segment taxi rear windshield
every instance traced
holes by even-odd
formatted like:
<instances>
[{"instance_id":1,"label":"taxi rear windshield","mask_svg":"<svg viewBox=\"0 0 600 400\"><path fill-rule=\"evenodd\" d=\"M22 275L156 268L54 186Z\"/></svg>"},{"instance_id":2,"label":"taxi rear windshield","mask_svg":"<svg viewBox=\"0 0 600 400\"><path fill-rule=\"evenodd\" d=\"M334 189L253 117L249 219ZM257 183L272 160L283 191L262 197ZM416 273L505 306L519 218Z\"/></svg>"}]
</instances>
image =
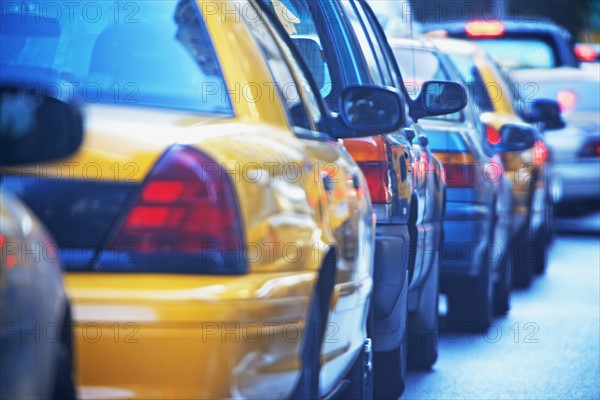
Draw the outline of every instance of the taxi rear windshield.
<instances>
[{"instance_id":1,"label":"taxi rear windshield","mask_svg":"<svg viewBox=\"0 0 600 400\"><path fill-rule=\"evenodd\" d=\"M35 0L37 1L3 1L0 13L0 72L3 85L15 82L35 83L43 94L80 103L99 103L181 109L209 114L234 115L219 64L203 20L194 2L187 0L161 0L130 2L107 1L56 2Z\"/></svg>"}]
</instances>

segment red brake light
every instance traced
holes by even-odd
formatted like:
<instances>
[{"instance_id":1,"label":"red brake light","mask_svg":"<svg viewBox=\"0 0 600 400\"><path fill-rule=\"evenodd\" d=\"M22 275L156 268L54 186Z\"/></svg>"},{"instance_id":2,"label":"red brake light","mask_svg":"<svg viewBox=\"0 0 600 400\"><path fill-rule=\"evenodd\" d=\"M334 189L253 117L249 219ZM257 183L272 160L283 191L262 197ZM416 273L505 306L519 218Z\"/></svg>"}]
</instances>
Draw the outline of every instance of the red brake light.
<instances>
[{"instance_id":1,"label":"red brake light","mask_svg":"<svg viewBox=\"0 0 600 400\"><path fill-rule=\"evenodd\" d=\"M501 136L498 130L490 126L486 125L486 137L488 142L492 145L496 145L502 142Z\"/></svg>"},{"instance_id":2,"label":"red brake light","mask_svg":"<svg viewBox=\"0 0 600 400\"><path fill-rule=\"evenodd\" d=\"M360 167L366 179L370 194L373 203L390 203L392 198L390 182L390 178L388 173L387 146L384 140L381 136L374 136L370 137L345 140L344 143L347 150ZM393 154L396 149L392 147Z\"/></svg>"},{"instance_id":3,"label":"red brake light","mask_svg":"<svg viewBox=\"0 0 600 400\"><path fill-rule=\"evenodd\" d=\"M560 90L557 94L557 101L559 104L561 111L566 112L573 110L577 101L577 94L570 90Z\"/></svg>"},{"instance_id":4,"label":"red brake light","mask_svg":"<svg viewBox=\"0 0 600 400\"><path fill-rule=\"evenodd\" d=\"M536 165L541 165L544 163L548 156L548 150L546 146L542 141L538 140L534 143L533 152L533 160Z\"/></svg>"},{"instance_id":5,"label":"red brake light","mask_svg":"<svg viewBox=\"0 0 600 400\"><path fill-rule=\"evenodd\" d=\"M135 249L140 257L148 256L143 263L166 262L160 270L169 271L172 266L174 272L212 272L237 273L245 271L246 267L245 259L242 255L244 246L240 218L233 186L227 173L214 161L205 155L191 148L178 146L171 149L161 158L150 174L141 191L121 226L108 247L110 250ZM178 261L186 265L177 265Z\"/></svg>"},{"instance_id":6,"label":"red brake light","mask_svg":"<svg viewBox=\"0 0 600 400\"><path fill-rule=\"evenodd\" d=\"M152 181L154 182L149 182L142 193L144 201L149 201L164 202L168 203L174 201L180 197L185 186L183 182L177 181Z\"/></svg>"},{"instance_id":7,"label":"red brake light","mask_svg":"<svg viewBox=\"0 0 600 400\"><path fill-rule=\"evenodd\" d=\"M465 29L467 36L472 37L495 37L504 35L505 27L501 22L497 21L480 21L478 20L469 22L465 25Z\"/></svg>"},{"instance_id":8,"label":"red brake light","mask_svg":"<svg viewBox=\"0 0 600 400\"><path fill-rule=\"evenodd\" d=\"M575 46L574 51L578 59L585 62L592 62L598 59L598 55L594 48L588 45L579 45Z\"/></svg>"},{"instance_id":9,"label":"red brake light","mask_svg":"<svg viewBox=\"0 0 600 400\"><path fill-rule=\"evenodd\" d=\"M367 182L372 202L375 203L389 203L391 199L391 195L389 187L389 180L387 162L359 162L358 164L362 171Z\"/></svg>"}]
</instances>

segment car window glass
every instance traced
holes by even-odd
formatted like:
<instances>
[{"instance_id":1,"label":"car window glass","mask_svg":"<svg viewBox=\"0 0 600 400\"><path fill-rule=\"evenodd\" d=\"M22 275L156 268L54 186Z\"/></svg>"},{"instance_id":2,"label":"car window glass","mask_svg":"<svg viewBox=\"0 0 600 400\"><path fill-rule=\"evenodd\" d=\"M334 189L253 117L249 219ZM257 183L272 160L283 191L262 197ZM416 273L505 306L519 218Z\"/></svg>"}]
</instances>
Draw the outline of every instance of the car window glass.
<instances>
[{"instance_id":1,"label":"car window glass","mask_svg":"<svg viewBox=\"0 0 600 400\"><path fill-rule=\"evenodd\" d=\"M448 54L449 57L458 71L470 97L482 111L493 111L494 109L491 99L489 95L484 81L480 74L478 69L473 60L470 56L455 54Z\"/></svg>"},{"instance_id":2,"label":"car window glass","mask_svg":"<svg viewBox=\"0 0 600 400\"><path fill-rule=\"evenodd\" d=\"M405 47L394 47L393 51L400 68L408 94L412 99L416 99L420 93L422 86L425 81L433 80L452 81L454 80L443 67L439 59L432 51ZM433 117L426 117L429 118L460 121L462 117L460 112Z\"/></svg>"},{"instance_id":3,"label":"car window glass","mask_svg":"<svg viewBox=\"0 0 600 400\"><path fill-rule=\"evenodd\" d=\"M376 23L376 18L373 19L369 18L368 14L365 10L365 5L366 4L351 0L364 24L365 31L372 45L372 47L383 75L383 77L385 84L392 87L396 86L397 82L393 81L391 76L392 72L391 60L387 59L392 55L386 54L386 50L382 42L387 39L383 36L378 35L373 24ZM343 0L343 4L348 2Z\"/></svg>"},{"instance_id":4,"label":"car window glass","mask_svg":"<svg viewBox=\"0 0 600 400\"><path fill-rule=\"evenodd\" d=\"M438 58L431 52L418 49L403 47L394 47L393 51L400 68L409 96L413 99L417 98L420 93L422 85L425 81L432 80L450 80L441 66Z\"/></svg>"},{"instance_id":5,"label":"car window glass","mask_svg":"<svg viewBox=\"0 0 600 400\"><path fill-rule=\"evenodd\" d=\"M369 4L375 13L385 32L388 37L411 37L420 33L420 26L418 22L415 18L415 14L412 8L409 0L369 0Z\"/></svg>"},{"instance_id":6,"label":"car window glass","mask_svg":"<svg viewBox=\"0 0 600 400\"><path fill-rule=\"evenodd\" d=\"M3 2L0 41L0 65L2 77L13 76L55 86L58 93L75 101L87 103L115 103L129 105L184 109L212 114L233 115L233 110L219 64L210 38L195 2L188 0L180 1L151 1L137 3L133 13L116 17L113 2L94 2L98 12L94 18L79 14L75 16L66 11L51 17L45 15L39 2L28 2L28 8Z\"/></svg>"},{"instance_id":7,"label":"car window glass","mask_svg":"<svg viewBox=\"0 0 600 400\"><path fill-rule=\"evenodd\" d=\"M394 87L402 91L404 85L402 83L403 81L400 75L400 71L395 59L395 57L387 41L386 33L380 29L378 29L376 25L382 26L381 25L377 16L372 12L368 12L366 3L358 2L354 3L361 9L369 23L380 47L381 47L382 54L388 67L391 78L390 86Z\"/></svg>"},{"instance_id":8,"label":"car window glass","mask_svg":"<svg viewBox=\"0 0 600 400\"><path fill-rule=\"evenodd\" d=\"M287 62L289 67L295 75L296 80L302 91L302 99L304 100L309 116L316 126L322 121L322 114L320 104L313 86L309 82L302 68L295 57L287 42L275 33L273 38L277 43ZM261 18L260 21L258 15L257 13L255 20L266 28L267 22ZM248 17L248 14L245 14L247 20L254 17ZM273 29L272 25L269 26ZM253 12L257 12L255 9Z\"/></svg>"},{"instance_id":9,"label":"car window glass","mask_svg":"<svg viewBox=\"0 0 600 400\"><path fill-rule=\"evenodd\" d=\"M293 126L305 129L314 130L314 126L310 122L302 97L289 67L271 33L260 18L257 12L251 7L246 4L235 3L238 8L243 6L243 10L240 14L259 45L274 78L274 84L288 111Z\"/></svg>"},{"instance_id":10,"label":"car window glass","mask_svg":"<svg viewBox=\"0 0 600 400\"><path fill-rule=\"evenodd\" d=\"M502 67L507 69L526 68L552 68L556 66L556 60L551 46L543 40L524 38L505 38L501 39L479 39L477 41L495 61L502 65Z\"/></svg>"},{"instance_id":11,"label":"car window glass","mask_svg":"<svg viewBox=\"0 0 600 400\"><path fill-rule=\"evenodd\" d=\"M382 62L382 56L380 50L372 40L373 36L369 37L368 33L364 30L368 28L361 23L361 20L357 12L349 1L342 1L347 16L354 30L354 32L360 44L361 49L366 60L373 83L379 85L388 85L392 84L386 78L383 68L386 66Z\"/></svg>"},{"instance_id":12,"label":"car window glass","mask_svg":"<svg viewBox=\"0 0 600 400\"><path fill-rule=\"evenodd\" d=\"M313 79L319 88L325 104L333 111L338 111L340 93L345 86L355 84L362 84L371 81L357 40L353 35L346 19L340 14L340 10L331 2L317 3L313 1L301 0L287 0L281 1L257 0L270 10L271 14L279 21L307 65ZM315 40L321 51L321 57L311 56L316 50L314 44ZM321 74L323 63L325 63L325 73Z\"/></svg>"},{"instance_id":13,"label":"car window glass","mask_svg":"<svg viewBox=\"0 0 600 400\"><path fill-rule=\"evenodd\" d=\"M276 16L283 27L292 40L305 62L322 97L326 97L331 93L333 88L329 66L324 45L321 40L313 17L306 3L300 0L279 0L275 1L267 0L263 2L268 5Z\"/></svg>"}]
</instances>

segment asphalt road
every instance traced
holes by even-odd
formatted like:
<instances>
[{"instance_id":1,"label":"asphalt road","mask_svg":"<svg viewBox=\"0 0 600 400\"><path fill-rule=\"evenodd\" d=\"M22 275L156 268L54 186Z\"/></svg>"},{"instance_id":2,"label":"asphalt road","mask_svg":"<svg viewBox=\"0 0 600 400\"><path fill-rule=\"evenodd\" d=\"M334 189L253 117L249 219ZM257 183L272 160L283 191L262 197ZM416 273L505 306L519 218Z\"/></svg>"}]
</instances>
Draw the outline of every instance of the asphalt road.
<instances>
[{"instance_id":1,"label":"asphalt road","mask_svg":"<svg viewBox=\"0 0 600 400\"><path fill-rule=\"evenodd\" d=\"M600 399L600 213L557 220L558 233L550 251L548 269L545 275L537 277L530 288L513 292L512 306L508 316L497 319L486 335L450 332L440 328L439 357L432 371L409 371L403 399Z\"/></svg>"}]
</instances>

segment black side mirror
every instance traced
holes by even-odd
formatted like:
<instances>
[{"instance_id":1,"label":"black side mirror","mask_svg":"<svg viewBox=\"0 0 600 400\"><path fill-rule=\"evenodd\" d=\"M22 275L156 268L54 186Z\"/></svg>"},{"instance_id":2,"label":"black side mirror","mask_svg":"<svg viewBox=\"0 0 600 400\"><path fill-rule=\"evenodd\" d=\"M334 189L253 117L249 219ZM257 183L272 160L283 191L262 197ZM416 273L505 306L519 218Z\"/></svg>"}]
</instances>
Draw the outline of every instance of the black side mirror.
<instances>
[{"instance_id":1,"label":"black side mirror","mask_svg":"<svg viewBox=\"0 0 600 400\"><path fill-rule=\"evenodd\" d=\"M41 162L68 156L80 147L83 137L83 121L79 109L73 105L54 98L43 95L23 85L10 83L1 85L0 94L0 165L20 164Z\"/></svg>"},{"instance_id":2,"label":"black side mirror","mask_svg":"<svg viewBox=\"0 0 600 400\"><path fill-rule=\"evenodd\" d=\"M339 98L339 113L334 129L334 135L338 138L349 138L363 136L369 136L388 133L398 129L405 124L404 106L399 92L395 88L364 85L366 86L350 86L343 89Z\"/></svg>"},{"instance_id":3,"label":"black side mirror","mask_svg":"<svg viewBox=\"0 0 600 400\"><path fill-rule=\"evenodd\" d=\"M499 132L501 139L500 143L493 146L494 150L498 152L504 152L523 151L533 147L536 139L536 133L534 128L525 124L516 124L508 123L510 124L505 124L501 127Z\"/></svg>"},{"instance_id":4,"label":"black side mirror","mask_svg":"<svg viewBox=\"0 0 600 400\"><path fill-rule=\"evenodd\" d=\"M465 107L467 103L467 94L463 85L457 82L443 81L426 81L423 85L420 93L418 97L410 103L410 116L416 121L421 118L431 116L450 114L459 111Z\"/></svg>"},{"instance_id":5,"label":"black side mirror","mask_svg":"<svg viewBox=\"0 0 600 400\"><path fill-rule=\"evenodd\" d=\"M543 124L543 130L553 130L565 128L565 123L562 118L560 107L557 101L550 99L536 99L524 107L522 114L525 121L531 123L539 123Z\"/></svg>"}]
</instances>

